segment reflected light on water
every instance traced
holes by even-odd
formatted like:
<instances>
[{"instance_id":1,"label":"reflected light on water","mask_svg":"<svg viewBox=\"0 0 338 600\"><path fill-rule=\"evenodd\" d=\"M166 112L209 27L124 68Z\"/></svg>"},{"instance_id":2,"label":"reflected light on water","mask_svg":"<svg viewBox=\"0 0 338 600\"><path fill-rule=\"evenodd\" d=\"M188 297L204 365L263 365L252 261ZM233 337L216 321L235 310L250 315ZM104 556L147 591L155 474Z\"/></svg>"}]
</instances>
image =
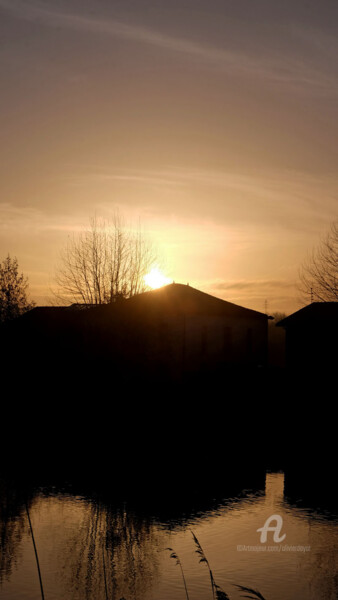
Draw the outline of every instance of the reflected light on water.
<instances>
[{"instance_id":1,"label":"reflected light on water","mask_svg":"<svg viewBox=\"0 0 338 600\"><path fill-rule=\"evenodd\" d=\"M282 502L284 498L284 482L285 480L284 473L266 473L265 490L265 494L266 504L276 505Z\"/></svg>"},{"instance_id":2,"label":"reflected light on water","mask_svg":"<svg viewBox=\"0 0 338 600\"><path fill-rule=\"evenodd\" d=\"M182 600L185 596L181 574L166 548L172 547L181 559L191 600L207 600L210 596L210 580L204 563L200 564L191 531L195 533L208 559L217 583L223 588L232 600L241 598L235 584L252 587L259 590L267 600L332 600L336 597L337 589L334 577L336 566L336 522L308 510L291 505L283 495L285 476L281 473L269 473L266 477L265 491L252 491L234 498L225 499L215 508L193 515L182 514L165 523L153 516L129 509L127 504L116 506L84 497L55 492L51 495L37 493L30 503L30 512L40 560L46 598L50 600L106 599L102 564L106 571L108 597L117 600L123 597L127 600ZM38 599L39 595L38 581L31 540L22 507L18 502L8 519L2 509L0 580L1 600ZM246 551L238 547L260 546L260 535L257 531L273 513L280 515L283 521L282 533L287 535L282 544L274 544L270 533L269 545L310 546L310 552L280 551Z\"/></svg>"}]
</instances>

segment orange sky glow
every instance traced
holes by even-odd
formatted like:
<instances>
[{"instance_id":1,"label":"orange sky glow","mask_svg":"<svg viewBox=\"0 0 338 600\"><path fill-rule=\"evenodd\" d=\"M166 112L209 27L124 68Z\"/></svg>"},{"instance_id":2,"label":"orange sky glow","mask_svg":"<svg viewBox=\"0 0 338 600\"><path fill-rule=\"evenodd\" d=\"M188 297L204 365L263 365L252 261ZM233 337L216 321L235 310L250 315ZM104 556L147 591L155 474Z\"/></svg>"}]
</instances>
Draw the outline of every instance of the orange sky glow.
<instances>
[{"instance_id":1,"label":"orange sky glow","mask_svg":"<svg viewBox=\"0 0 338 600\"><path fill-rule=\"evenodd\" d=\"M230 2L195 0L109 2L0 0L1 60L1 135L0 257L17 256L20 267L29 278L31 296L39 304L49 303L57 259L71 232L87 227L92 215L108 219L118 209L128 222L138 222L157 248L161 271L171 281L186 283L220 297L259 310L291 312L300 307L297 285L299 267L337 216L337 113L338 81L337 2L273 2L266 0Z\"/></svg>"}]
</instances>

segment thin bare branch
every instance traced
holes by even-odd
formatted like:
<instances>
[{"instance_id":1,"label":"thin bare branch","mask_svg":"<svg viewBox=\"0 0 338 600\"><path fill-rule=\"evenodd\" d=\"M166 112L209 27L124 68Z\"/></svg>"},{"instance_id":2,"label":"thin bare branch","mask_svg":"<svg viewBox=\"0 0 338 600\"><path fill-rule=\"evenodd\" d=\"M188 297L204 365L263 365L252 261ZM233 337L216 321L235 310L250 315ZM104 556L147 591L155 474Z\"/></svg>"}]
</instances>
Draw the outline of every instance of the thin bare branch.
<instances>
[{"instance_id":1,"label":"thin bare branch","mask_svg":"<svg viewBox=\"0 0 338 600\"><path fill-rule=\"evenodd\" d=\"M90 224L88 229L75 236L70 237L66 246L62 251L55 279L57 287L55 296L67 303L71 302L87 304L99 304L115 302L119 298L128 298L145 290L144 276L150 269L155 260L155 255L150 243L140 229L133 231L126 227L120 215L116 213L110 221L99 220L95 217L90 220Z\"/></svg>"},{"instance_id":2,"label":"thin bare branch","mask_svg":"<svg viewBox=\"0 0 338 600\"><path fill-rule=\"evenodd\" d=\"M299 277L300 281L299 288L304 299L308 304L309 300L322 302L325 301L338 301L338 219L333 222L327 235L302 265L300 270Z\"/></svg>"}]
</instances>

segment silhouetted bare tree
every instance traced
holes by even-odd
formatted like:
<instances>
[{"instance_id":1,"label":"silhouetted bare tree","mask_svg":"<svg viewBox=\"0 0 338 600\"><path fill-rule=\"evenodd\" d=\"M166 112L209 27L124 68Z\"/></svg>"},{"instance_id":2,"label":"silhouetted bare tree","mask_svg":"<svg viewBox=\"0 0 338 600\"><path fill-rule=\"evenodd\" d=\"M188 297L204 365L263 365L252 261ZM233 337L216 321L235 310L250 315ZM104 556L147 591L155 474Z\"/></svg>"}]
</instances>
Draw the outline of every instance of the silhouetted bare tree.
<instances>
[{"instance_id":1,"label":"silhouetted bare tree","mask_svg":"<svg viewBox=\"0 0 338 600\"><path fill-rule=\"evenodd\" d=\"M300 272L300 289L303 295L308 299L312 298L315 301L338 301L338 219L331 224L329 232L317 248L313 251L312 256L303 263Z\"/></svg>"},{"instance_id":2,"label":"silhouetted bare tree","mask_svg":"<svg viewBox=\"0 0 338 600\"><path fill-rule=\"evenodd\" d=\"M136 231L126 227L119 215L115 214L111 221L91 219L89 228L70 238L67 245L61 254L61 260L56 272L56 283L58 288L55 294L61 301L89 304L98 304L113 303L118 297L127 298L146 290L144 278L154 260L154 254L150 243L141 232L139 227Z\"/></svg>"},{"instance_id":3,"label":"silhouetted bare tree","mask_svg":"<svg viewBox=\"0 0 338 600\"><path fill-rule=\"evenodd\" d=\"M27 297L28 285L28 279L23 274L19 274L18 265L18 261L15 256L12 260L9 254L0 264L0 324L14 318L33 308L35 302L29 302Z\"/></svg>"}]
</instances>

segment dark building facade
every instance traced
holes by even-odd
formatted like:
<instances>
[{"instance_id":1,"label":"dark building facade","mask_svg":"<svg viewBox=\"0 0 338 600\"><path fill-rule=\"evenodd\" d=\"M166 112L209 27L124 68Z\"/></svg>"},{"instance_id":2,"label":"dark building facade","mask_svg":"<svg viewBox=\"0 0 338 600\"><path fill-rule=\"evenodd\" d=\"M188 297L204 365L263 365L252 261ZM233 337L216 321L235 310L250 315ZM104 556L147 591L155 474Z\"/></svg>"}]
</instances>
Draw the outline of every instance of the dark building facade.
<instances>
[{"instance_id":1,"label":"dark building facade","mask_svg":"<svg viewBox=\"0 0 338 600\"><path fill-rule=\"evenodd\" d=\"M23 359L28 356L34 357L39 363L45 359L53 363L77 364L94 363L102 366L109 374L113 369L126 373L130 371L165 376L176 379L185 374L235 368L256 368L267 365L267 315L217 298L186 285L172 284L167 286L107 305L84 307L77 305L66 307L35 308L10 324L7 348Z\"/></svg>"},{"instance_id":2,"label":"dark building facade","mask_svg":"<svg viewBox=\"0 0 338 600\"><path fill-rule=\"evenodd\" d=\"M118 302L113 305L103 305L91 309L82 315L86 322L83 328L87 346L96 347L102 361L110 357L118 362L128 364L143 371L166 375L177 379L184 373L192 373L236 367L249 367L254 368L267 365L267 315L244 308L217 298L186 285L172 284L159 289L137 295L130 299Z\"/></svg>"},{"instance_id":3,"label":"dark building facade","mask_svg":"<svg viewBox=\"0 0 338 600\"><path fill-rule=\"evenodd\" d=\"M314 302L285 318L278 323L276 327L284 327L286 334L286 366L293 369L303 368L306 369L336 369L338 362L338 302Z\"/></svg>"}]
</instances>

